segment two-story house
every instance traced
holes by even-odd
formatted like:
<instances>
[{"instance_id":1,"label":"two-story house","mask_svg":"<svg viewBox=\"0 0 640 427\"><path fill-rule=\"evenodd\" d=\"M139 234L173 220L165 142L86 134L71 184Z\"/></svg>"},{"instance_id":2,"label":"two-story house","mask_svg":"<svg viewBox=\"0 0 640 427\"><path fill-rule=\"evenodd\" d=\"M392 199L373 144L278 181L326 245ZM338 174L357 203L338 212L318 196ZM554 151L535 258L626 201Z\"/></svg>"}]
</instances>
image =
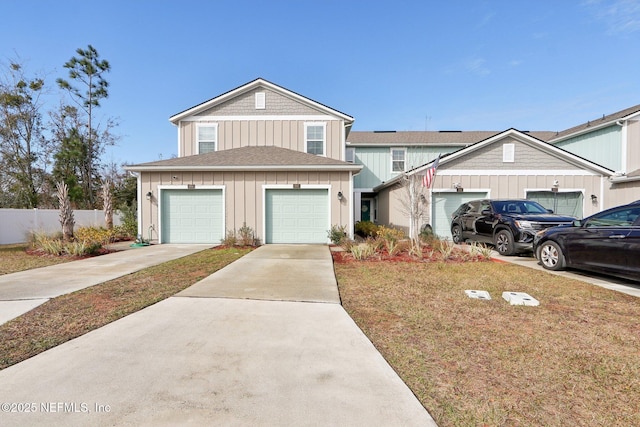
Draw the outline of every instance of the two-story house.
<instances>
[{"instance_id":1,"label":"two-story house","mask_svg":"<svg viewBox=\"0 0 640 427\"><path fill-rule=\"evenodd\" d=\"M219 243L229 230L238 230L244 226L252 228L262 243L327 243L327 230L333 225L341 225L353 230L353 177L363 167L346 161L346 139L354 120L351 116L262 79L258 79L174 115L169 119L178 129L178 154L176 158L135 165L126 168L138 174L138 214L139 232L143 237L159 243Z\"/></svg>"}]
</instances>

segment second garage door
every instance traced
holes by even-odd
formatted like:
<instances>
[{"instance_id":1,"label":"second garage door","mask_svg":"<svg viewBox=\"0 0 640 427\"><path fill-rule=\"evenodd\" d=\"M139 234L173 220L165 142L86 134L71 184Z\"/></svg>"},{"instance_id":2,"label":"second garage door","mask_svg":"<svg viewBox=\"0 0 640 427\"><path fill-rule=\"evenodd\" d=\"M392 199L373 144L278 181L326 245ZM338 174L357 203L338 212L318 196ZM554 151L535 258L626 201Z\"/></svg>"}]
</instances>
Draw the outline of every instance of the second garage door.
<instances>
[{"instance_id":1,"label":"second garage door","mask_svg":"<svg viewBox=\"0 0 640 427\"><path fill-rule=\"evenodd\" d=\"M327 189L266 189L265 194L265 243L327 243L327 230L329 230L329 202Z\"/></svg>"},{"instance_id":2,"label":"second garage door","mask_svg":"<svg viewBox=\"0 0 640 427\"><path fill-rule=\"evenodd\" d=\"M451 239L450 224L451 216L456 209L462 204L477 199L487 198L487 192L442 192L438 193L434 192L432 196L432 207L433 217L432 226L435 234L444 239L445 238Z\"/></svg>"}]
</instances>

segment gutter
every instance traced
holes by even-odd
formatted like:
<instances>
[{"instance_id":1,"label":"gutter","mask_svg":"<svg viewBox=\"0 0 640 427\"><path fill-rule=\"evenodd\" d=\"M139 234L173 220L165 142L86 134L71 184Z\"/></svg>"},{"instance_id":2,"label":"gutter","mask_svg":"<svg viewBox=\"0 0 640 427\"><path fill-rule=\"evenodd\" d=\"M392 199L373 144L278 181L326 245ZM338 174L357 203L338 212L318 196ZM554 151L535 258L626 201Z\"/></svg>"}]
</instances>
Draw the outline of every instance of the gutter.
<instances>
[{"instance_id":1,"label":"gutter","mask_svg":"<svg viewBox=\"0 0 640 427\"><path fill-rule=\"evenodd\" d=\"M139 166L133 165L124 167L125 170L135 172L151 172L174 171L351 171L355 174L359 173L364 166L362 165L350 165L259 165L215 166L193 166L173 165L151 166Z\"/></svg>"}]
</instances>

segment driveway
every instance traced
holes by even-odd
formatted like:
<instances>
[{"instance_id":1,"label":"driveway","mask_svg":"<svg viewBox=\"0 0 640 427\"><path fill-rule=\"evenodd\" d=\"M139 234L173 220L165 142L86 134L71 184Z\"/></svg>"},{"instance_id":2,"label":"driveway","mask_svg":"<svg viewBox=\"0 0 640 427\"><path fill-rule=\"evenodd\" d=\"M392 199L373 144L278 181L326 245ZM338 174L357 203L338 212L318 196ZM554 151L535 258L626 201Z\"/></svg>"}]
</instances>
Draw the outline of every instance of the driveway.
<instances>
[{"instance_id":1,"label":"driveway","mask_svg":"<svg viewBox=\"0 0 640 427\"><path fill-rule=\"evenodd\" d=\"M32 309L54 297L69 293L132 273L148 267L156 265L201 251L212 246L199 244L189 245L181 245L164 244L125 250L109 254L61 264L4 275L0 275L0 325Z\"/></svg>"},{"instance_id":2,"label":"driveway","mask_svg":"<svg viewBox=\"0 0 640 427\"><path fill-rule=\"evenodd\" d=\"M4 370L0 372L0 402L34 403L32 413L3 413L3 425L155 425L311 426L344 425L435 426L432 418L340 305L328 246L298 245L266 245L175 296Z\"/></svg>"}]
</instances>

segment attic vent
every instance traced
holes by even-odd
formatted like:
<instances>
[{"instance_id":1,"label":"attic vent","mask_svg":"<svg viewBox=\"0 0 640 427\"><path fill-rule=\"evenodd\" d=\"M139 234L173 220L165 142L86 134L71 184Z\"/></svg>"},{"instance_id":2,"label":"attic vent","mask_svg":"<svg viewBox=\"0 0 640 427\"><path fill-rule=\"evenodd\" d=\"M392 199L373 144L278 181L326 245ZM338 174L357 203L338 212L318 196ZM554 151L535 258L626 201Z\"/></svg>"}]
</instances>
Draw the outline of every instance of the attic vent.
<instances>
[{"instance_id":1,"label":"attic vent","mask_svg":"<svg viewBox=\"0 0 640 427\"><path fill-rule=\"evenodd\" d=\"M394 130L375 130L372 132L377 133L396 133L396 131Z\"/></svg>"},{"instance_id":2,"label":"attic vent","mask_svg":"<svg viewBox=\"0 0 640 427\"><path fill-rule=\"evenodd\" d=\"M263 92L259 92L255 93L255 108L258 109L265 109L266 107L266 94Z\"/></svg>"},{"instance_id":3,"label":"attic vent","mask_svg":"<svg viewBox=\"0 0 640 427\"><path fill-rule=\"evenodd\" d=\"M443 133L460 133L463 131L457 130L441 130L438 132Z\"/></svg>"}]
</instances>

